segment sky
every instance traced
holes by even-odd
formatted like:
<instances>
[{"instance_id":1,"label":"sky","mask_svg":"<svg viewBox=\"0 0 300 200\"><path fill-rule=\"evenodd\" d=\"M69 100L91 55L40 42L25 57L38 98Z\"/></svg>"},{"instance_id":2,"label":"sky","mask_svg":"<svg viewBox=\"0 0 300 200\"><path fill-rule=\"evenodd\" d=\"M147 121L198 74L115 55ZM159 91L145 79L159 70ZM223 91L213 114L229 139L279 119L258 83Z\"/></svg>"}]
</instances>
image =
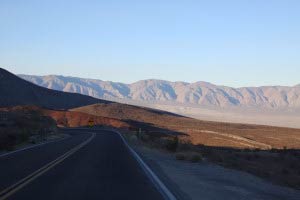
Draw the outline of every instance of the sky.
<instances>
[{"instance_id":1,"label":"sky","mask_svg":"<svg viewBox=\"0 0 300 200\"><path fill-rule=\"evenodd\" d=\"M40 75L55 74L130 83L140 80L149 78L188 82L207 81L216 84L236 87L270 85L295 85L300 83L300 0L215 0L205 1L197 0L193 1L189 0L113 0L105 1L97 0L73 1L53 0L0 0L0 66L14 73Z\"/></svg>"}]
</instances>

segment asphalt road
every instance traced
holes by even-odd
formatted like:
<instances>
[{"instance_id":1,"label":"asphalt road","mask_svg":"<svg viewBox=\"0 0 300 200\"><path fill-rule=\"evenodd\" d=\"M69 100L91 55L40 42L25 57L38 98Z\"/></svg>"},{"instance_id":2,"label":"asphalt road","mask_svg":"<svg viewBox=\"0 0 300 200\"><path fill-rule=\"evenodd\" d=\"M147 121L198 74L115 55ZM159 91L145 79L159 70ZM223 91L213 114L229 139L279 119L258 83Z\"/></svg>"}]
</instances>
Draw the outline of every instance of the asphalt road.
<instances>
[{"instance_id":1,"label":"asphalt road","mask_svg":"<svg viewBox=\"0 0 300 200\"><path fill-rule=\"evenodd\" d=\"M0 157L0 199L20 200L28 199L32 200L37 199L49 200L70 199L74 200L85 199L120 199L124 200L128 199L133 200L163 200L162 196L148 178L145 173L117 134L109 131L97 131L93 134L82 130L73 130L69 131L72 136L66 139L15 153L4 157ZM36 170L43 168L40 172ZM26 180L20 182L24 178Z\"/></svg>"}]
</instances>

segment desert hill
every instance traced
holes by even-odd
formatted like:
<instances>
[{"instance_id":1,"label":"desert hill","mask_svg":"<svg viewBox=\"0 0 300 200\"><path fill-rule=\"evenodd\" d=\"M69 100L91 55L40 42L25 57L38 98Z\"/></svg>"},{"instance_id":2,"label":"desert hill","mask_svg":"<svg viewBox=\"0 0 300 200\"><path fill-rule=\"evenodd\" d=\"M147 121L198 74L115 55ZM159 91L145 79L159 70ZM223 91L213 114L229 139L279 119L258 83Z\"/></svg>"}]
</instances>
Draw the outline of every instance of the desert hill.
<instances>
[{"instance_id":1,"label":"desert hill","mask_svg":"<svg viewBox=\"0 0 300 200\"><path fill-rule=\"evenodd\" d=\"M52 90L38 86L30 82L24 80L5 70L0 67L0 92L1 96L0 101L0 107L22 105L35 105L43 107L51 108L56 109L67 109L91 104L96 103L109 103L106 101L87 96L78 94L63 92Z\"/></svg>"}]
</instances>

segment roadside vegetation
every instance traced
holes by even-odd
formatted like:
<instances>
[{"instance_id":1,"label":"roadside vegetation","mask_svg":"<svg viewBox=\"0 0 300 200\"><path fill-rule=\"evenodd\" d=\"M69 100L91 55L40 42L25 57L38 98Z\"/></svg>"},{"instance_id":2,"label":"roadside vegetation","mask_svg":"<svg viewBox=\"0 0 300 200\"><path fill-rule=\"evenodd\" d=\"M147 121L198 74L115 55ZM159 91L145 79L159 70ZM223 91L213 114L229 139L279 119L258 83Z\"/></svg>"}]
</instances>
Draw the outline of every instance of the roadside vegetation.
<instances>
[{"instance_id":1,"label":"roadside vegetation","mask_svg":"<svg viewBox=\"0 0 300 200\"><path fill-rule=\"evenodd\" d=\"M36 143L40 141L46 140L49 135L57 132L56 126L56 122L52 118L40 115L40 113L34 111L26 112L27 113L21 112L8 112L0 111L0 150L4 150L8 151L13 150L19 145L27 143Z\"/></svg>"}]
</instances>

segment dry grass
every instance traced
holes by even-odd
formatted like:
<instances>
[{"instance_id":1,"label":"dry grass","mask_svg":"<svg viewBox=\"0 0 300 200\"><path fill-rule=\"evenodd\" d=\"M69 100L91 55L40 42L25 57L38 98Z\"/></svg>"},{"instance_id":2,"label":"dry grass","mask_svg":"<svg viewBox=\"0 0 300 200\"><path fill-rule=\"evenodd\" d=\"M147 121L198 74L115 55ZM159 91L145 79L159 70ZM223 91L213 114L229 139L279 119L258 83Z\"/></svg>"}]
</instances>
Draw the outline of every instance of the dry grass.
<instances>
[{"instance_id":1,"label":"dry grass","mask_svg":"<svg viewBox=\"0 0 300 200\"><path fill-rule=\"evenodd\" d=\"M202 161L202 155L198 152L180 152L175 154L175 158L178 160L184 160L188 161L193 162L193 163Z\"/></svg>"}]
</instances>

